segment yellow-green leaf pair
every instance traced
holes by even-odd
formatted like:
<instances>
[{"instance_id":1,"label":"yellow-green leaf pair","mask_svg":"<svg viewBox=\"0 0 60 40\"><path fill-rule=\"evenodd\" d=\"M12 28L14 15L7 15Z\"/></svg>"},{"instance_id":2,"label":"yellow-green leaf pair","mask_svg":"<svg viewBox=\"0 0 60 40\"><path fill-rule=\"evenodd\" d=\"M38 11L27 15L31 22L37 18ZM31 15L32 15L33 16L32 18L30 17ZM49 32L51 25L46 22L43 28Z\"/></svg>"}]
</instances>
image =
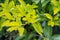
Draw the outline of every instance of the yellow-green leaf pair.
<instances>
[{"instance_id":1,"label":"yellow-green leaf pair","mask_svg":"<svg viewBox=\"0 0 60 40\"><path fill-rule=\"evenodd\" d=\"M48 13L47 12L45 16L47 16L45 17L49 19L48 24L49 25L53 27L54 26L56 21L60 19L58 18L60 17L56 16L53 17Z\"/></svg>"}]
</instances>

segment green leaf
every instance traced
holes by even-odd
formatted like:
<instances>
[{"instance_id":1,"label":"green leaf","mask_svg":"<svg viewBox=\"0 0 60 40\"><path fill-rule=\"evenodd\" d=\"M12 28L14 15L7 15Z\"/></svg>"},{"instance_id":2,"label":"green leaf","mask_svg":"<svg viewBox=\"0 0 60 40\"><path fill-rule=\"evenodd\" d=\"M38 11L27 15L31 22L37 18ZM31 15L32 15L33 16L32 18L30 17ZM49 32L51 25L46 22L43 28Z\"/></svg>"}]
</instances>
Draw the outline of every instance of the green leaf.
<instances>
[{"instance_id":1,"label":"green leaf","mask_svg":"<svg viewBox=\"0 0 60 40\"><path fill-rule=\"evenodd\" d=\"M31 0L34 2L37 4L38 4L40 0Z\"/></svg>"},{"instance_id":2,"label":"green leaf","mask_svg":"<svg viewBox=\"0 0 60 40\"><path fill-rule=\"evenodd\" d=\"M42 6L43 7L45 7L50 0L41 0Z\"/></svg>"},{"instance_id":3,"label":"green leaf","mask_svg":"<svg viewBox=\"0 0 60 40\"><path fill-rule=\"evenodd\" d=\"M55 35L57 34L53 35L52 37L52 40L60 40L60 34Z\"/></svg>"},{"instance_id":4,"label":"green leaf","mask_svg":"<svg viewBox=\"0 0 60 40\"><path fill-rule=\"evenodd\" d=\"M0 31L1 31L3 27L1 26L2 24L6 19L2 18L0 18Z\"/></svg>"},{"instance_id":5,"label":"green leaf","mask_svg":"<svg viewBox=\"0 0 60 40\"><path fill-rule=\"evenodd\" d=\"M44 29L44 33L45 37L50 38L52 35L52 28L51 27L46 24L48 23L45 23Z\"/></svg>"}]
</instances>

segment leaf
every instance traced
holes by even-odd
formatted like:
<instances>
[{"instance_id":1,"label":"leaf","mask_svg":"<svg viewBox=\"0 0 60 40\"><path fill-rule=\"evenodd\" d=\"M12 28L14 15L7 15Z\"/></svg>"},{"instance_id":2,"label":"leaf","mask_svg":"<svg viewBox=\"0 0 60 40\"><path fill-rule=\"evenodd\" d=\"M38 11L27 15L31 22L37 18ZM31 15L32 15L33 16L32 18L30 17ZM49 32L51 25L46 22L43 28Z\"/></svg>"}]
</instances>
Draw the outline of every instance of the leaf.
<instances>
[{"instance_id":1,"label":"leaf","mask_svg":"<svg viewBox=\"0 0 60 40\"><path fill-rule=\"evenodd\" d=\"M17 30L17 27L11 27L6 30L9 32L13 32L11 31Z\"/></svg>"},{"instance_id":2,"label":"leaf","mask_svg":"<svg viewBox=\"0 0 60 40\"><path fill-rule=\"evenodd\" d=\"M8 21L3 22L2 26L11 26L15 27L16 26L20 26L20 24L16 22L10 22L10 20L6 20Z\"/></svg>"},{"instance_id":3,"label":"leaf","mask_svg":"<svg viewBox=\"0 0 60 40\"><path fill-rule=\"evenodd\" d=\"M2 17L4 15L3 12L0 12L0 17Z\"/></svg>"},{"instance_id":4,"label":"leaf","mask_svg":"<svg viewBox=\"0 0 60 40\"><path fill-rule=\"evenodd\" d=\"M25 7L26 3L22 0L18 0L25 9Z\"/></svg>"},{"instance_id":5,"label":"leaf","mask_svg":"<svg viewBox=\"0 0 60 40\"><path fill-rule=\"evenodd\" d=\"M31 0L34 2L37 4L38 4L40 0Z\"/></svg>"},{"instance_id":6,"label":"leaf","mask_svg":"<svg viewBox=\"0 0 60 40\"><path fill-rule=\"evenodd\" d=\"M46 22L43 30L44 31L44 35L46 38L50 38L52 35L52 27L48 26L48 24Z\"/></svg>"},{"instance_id":7,"label":"leaf","mask_svg":"<svg viewBox=\"0 0 60 40\"><path fill-rule=\"evenodd\" d=\"M51 0L51 2L55 5L53 6L58 6L58 1L56 0Z\"/></svg>"},{"instance_id":8,"label":"leaf","mask_svg":"<svg viewBox=\"0 0 60 40\"><path fill-rule=\"evenodd\" d=\"M16 14L20 17L21 17L25 15L26 15L25 10L25 8L21 5L16 5L16 7L19 12L19 14Z\"/></svg>"},{"instance_id":9,"label":"leaf","mask_svg":"<svg viewBox=\"0 0 60 40\"><path fill-rule=\"evenodd\" d=\"M31 11L27 14L26 15L23 19L23 20L28 22L29 23L34 23L38 21L38 19L37 21L38 15L36 15L36 11L34 10Z\"/></svg>"},{"instance_id":10,"label":"leaf","mask_svg":"<svg viewBox=\"0 0 60 40\"><path fill-rule=\"evenodd\" d=\"M19 35L22 36L24 32L24 28L18 28Z\"/></svg>"},{"instance_id":11,"label":"leaf","mask_svg":"<svg viewBox=\"0 0 60 40\"><path fill-rule=\"evenodd\" d=\"M15 30L18 30L20 36L22 36L24 32L24 28L18 27L20 26L13 27L13 26L9 28L8 27L7 31L11 32Z\"/></svg>"},{"instance_id":12,"label":"leaf","mask_svg":"<svg viewBox=\"0 0 60 40\"><path fill-rule=\"evenodd\" d=\"M52 20L52 16L48 13L45 14L45 15L48 19Z\"/></svg>"},{"instance_id":13,"label":"leaf","mask_svg":"<svg viewBox=\"0 0 60 40\"><path fill-rule=\"evenodd\" d=\"M52 40L60 40L60 35L58 34L52 36Z\"/></svg>"},{"instance_id":14,"label":"leaf","mask_svg":"<svg viewBox=\"0 0 60 40\"><path fill-rule=\"evenodd\" d=\"M48 21L48 25L52 27L54 27L55 24L54 21Z\"/></svg>"},{"instance_id":15,"label":"leaf","mask_svg":"<svg viewBox=\"0 0 60 40\"><path fill-rule=\"evenodd\" d=\"M14 20L13 16L8 12L3 13L5 14L5 18L9 19L10 20Z\"/></svg>"},{"instance_id":16,"label":"leaf","mask_svg":"<svg viewBox=\"0 0 60 40\"><path fill-rule=\"evenodd\" d=\"M60 10L59 8L54 8L53 12L54 10L54 15L56 15Z\"/></svg>"},{"instance_id":17,"label":"leaf","mask_svg":"<svg viewBox=\"0 0 60 40\"><path fill-rule=\"evenodd\" d=\"M55 25L60 26L60 21L55 21Z\"/></svg>"},{"instance_id":18,"label":"leaf","mask_svg":"<svg viewBox=\"0 0 60 40\"><path fill-rule=\"evenodd\" d=\"M59 20L59 17L58 16L54 16L54 20Z\"/></svg>"},{"instance_id":19,"label":"leaf","mask_svg":"<svg viewBox=\"0 0 60 40\"><path fill-rule=\"evenodd\" d=\"M5 0L4 3L5 7L4 5L4 8L8 9L8 6L9 0Z\"/></svg>"},{"instance_id":20,"label":"leaf","mask_svg":"<svg viewBox=\"0 0 60 40\"><path fill-rule=\"evenodd\" d=\"M25 10L29 12L32 11L34 10L32 9L39 7L37 5L33 4L32 5L28 4L27 3L26 8Z\"/></svg>"},{"instance_id":21,"label":"leaf","mask_svg":"<svg viewBox=\"0 0 60 40\"><path fill-rule=\"evenodd\" d=\"M9 7L9 11L10 10L15 7L14 3L15 5L14 1L11 1L8 6Z\"/></svg>"},{"instance_id":22,"label":"leaf","mask_svg":"<svg viewBox=\"0 0 60 40\"><path fill-rule=\"evenodd\" d=\"M7 25L8 26L10 20L6 20L8 21L4 21L2 24L2 27Z\"/></svg>"},{"instance_id":23,"label":"leaf","mask_svg":"<svg viewBox=\"0 0 60 40\"><path fill-rule=\"evenodd\" d=\"M41 25L38 21L37 23L33 23L32 25L35 30L38 34L42 36L43 30Z\"/></svg>"},{"instance_id":24,"label":"leaf","mask_svg":"<svg viewBox=\"0 0 60 40\"><path fill-rule=\"evenodd\" d=\"M43 7L45 7L48 3L50 0L41 0L42 6Z\"/></svg>"},{"instance_id":25,"label":"leaf","mask_svg":"<svg viewBox=\"0 0 60 40\"><path fill-rule=\"evenodd\" d=\"M41 4L42 3L46 0L41 0Z\"/></svg>"},{"instance_id":26,"label":"leaf","mask_svg":"<svg viewBox=\"0 0 60 40\"><path fill-rule=\"evenodd\" d=\"M0 19L0 31L1 31L3 27L2 28L2 23L7 19L1 18Z\"/></svg>"}]
</instances>

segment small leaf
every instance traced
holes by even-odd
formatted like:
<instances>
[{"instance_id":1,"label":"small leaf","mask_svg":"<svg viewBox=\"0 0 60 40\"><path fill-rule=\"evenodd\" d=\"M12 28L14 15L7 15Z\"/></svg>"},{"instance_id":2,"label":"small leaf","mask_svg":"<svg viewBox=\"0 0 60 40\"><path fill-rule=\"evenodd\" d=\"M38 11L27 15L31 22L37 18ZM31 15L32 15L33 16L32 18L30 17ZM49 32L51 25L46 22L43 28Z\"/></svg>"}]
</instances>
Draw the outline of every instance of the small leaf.
<instances>
[{"instance_id":1,"label":"small leaf","mask_svg":"<svg viewBox=\"0 0 60 40\"><path fill-rule=\"evenodd\" d=\"M55 21L55 25L60 26L60 21Z\"/></svg>"},{"instance_id":2,"label":"small leaf","mask_svg":"<svg viewBox=\"0 0 60 40\"><path fill-rule=\"evenodd\" d=\"M22 36L24 32L24 28L18 28L19 35Z\"/></svg>"},{"instance_id":3,"label":"small leaf","mask_svg":"<svg viewBox=\"0 0 60 40\"><path fill-rule=\"evenodd\" d=\"M0 31L1 31L3 27L2 28L2 23L7 19L1 18L0 19Z\"/></svg>"},{"instance_id":4,"label":"small leaf","mask_svg":"<svg viewBox=\"0 0 60 40\"><path fill-rule=\"evenodd\" d=\"M5 21L2 25L3 26L14 26L12 27L16 26L20 26L20 24L16 22L10 22L10 20Z\"/></svg>"},{"instance_id":5,"label":"small leaf","mask_svg":"<svg viewBox=\"0 0 60 40\"><path fill-rule=\"evenodd\" d=\"M49 24L52 28L54 25L54 21L48 21L48 26Z\"/></svg>"},{"instance_id":6,"label":"small leaf","mask_svg":"<svg viewBox=\"0 0 60 40\"><path fill-rule=\"evenodd\" d=\"M41 0L42 7L44 7L48 4L50 0Z\"/></svg>"},{"instance_id":7,"label":"small leaf","mask_svg":"<svg viewBox=\"0 0 60 40\"><path fill-rule=\"evenodd\" d=\"M45 15L48 19L52 20L52 16L48 13L45 14Z\"/></svg>"},{"instance_id":8,"label":"small leaf","mask_svg":"<svg viewBox=\"0 0 60 40\"><path fill-rule=\"evenodd\" d=\"M14 20L14 19L10 13L6 12L4 13L6 18L10 20Z\"/></svg>"},{"instance_id":9,"label":"small leaf","mask_svg":"<svg viewBox=\"0 0 60 40\"><path fill-rule=\"evenodd\" d=\"M9 8L9 10L15 7L14 2L15 1L11 1L8 6Z\"/></svg>"},{"instance_id":10,"label":"small leaf","mask_svg":"<svg viewBox=\"0 0 60 40\"><path fill-rule=\"evenodd\" d=\"M54 15L56 15L60 10L59 8L54 8Z\"/></svg>"},{"instance_id":11,"label":"small leaf","mask_svg":"<svg viewBox=\"0 0 60 40\"><path fill-rule=\"evenodd\" d=\"M55 5L53 6L58 6L58 1L54 0L51 0L51 2Z\"/></svg>"},{"instance_id":12,"label":"small leaf","mask_svg":"<svg viewBox=\"0 0 60 40\"><path fill-rule=\"evenodd\" d=\"M11 32L18 29L16 28L18 27L11 27L6 30L10 32Z\"/></svg>"},{"instance_id":13,"label":"small leaf","mask_svg":"<svg viewBox=\"0 0 60 40\"><path fill-rule=\"evenodd\" d=\"M58 16L54 16L54 20L58 20L60 18Z\"/></svg>"},{"instance_id":14,"label":"small leaf","mask_svg":"<svg viewBox=\"0 0 60 40\"><path fill-rule=\"evenodd\" d=\"M2 17L4 15L3 12L0 12L0 17Z\"/></svg>"},{"instance_id":15,"label":"small leaf","mask_svg":"<svg viewBox=\"0 0 60 40\"><path fill-rule=\"evenodd\" d=\"M6 20L8 21L4 21L2 24L2 27L5 26L9 24L9 20Z\"/></svg>"}]
</instances>

